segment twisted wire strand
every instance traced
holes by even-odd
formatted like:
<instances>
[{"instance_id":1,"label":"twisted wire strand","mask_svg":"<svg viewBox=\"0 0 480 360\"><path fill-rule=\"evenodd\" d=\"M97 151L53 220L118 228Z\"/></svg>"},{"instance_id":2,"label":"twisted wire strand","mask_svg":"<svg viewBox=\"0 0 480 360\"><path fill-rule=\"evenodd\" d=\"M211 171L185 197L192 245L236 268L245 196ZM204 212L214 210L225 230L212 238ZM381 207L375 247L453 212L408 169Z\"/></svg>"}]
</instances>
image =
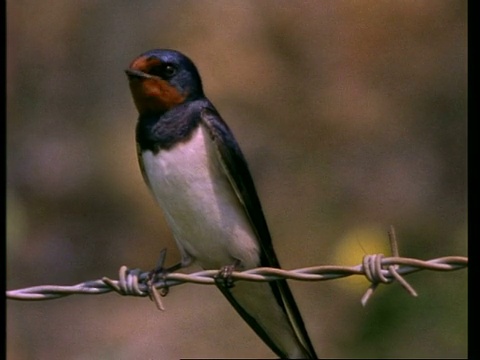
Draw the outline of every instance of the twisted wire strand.
<instances>
[{"instance_id":1,"label":"twisted wire strand","mask_svg":"<svg viewBox=\"0 0 480 360\"><path fill-rule=\"evenodd\" d=\"M235 271L231 274L231 281L250 281L263 282L283 279L303 281L323 281L337 279L355 275L365 276L372 284L360 301L365 305L379 284L390 284L397 281L412 295L416 297L416 292L406 281L402 276L423 270L444 271L453 271L468 267L468 258L460 256L448 256L425 261L413 258L407 258L396 256L385 258L383 254L365 255L362 264L354 266L341 266L327 265L308 267L290 270L275 268L262 267L239 272ZM83 282L72 286L45 285L7 291L6 293L7 299L31 301L56 299L76 294L93 295L103 294L114 291L125 296L149 296L156 304L158 308L164 310L159 296L165 296L169 288L186 283L191 283L205 285L219 285L216 281L219 270L206 270L190 274L178 273L166 273L161 276L152 276L152 272L144 272L139 269L129 269L123 265L119 271L119 280L113 280L106 277L96 280Z\"/></svg>"}]
</instances>

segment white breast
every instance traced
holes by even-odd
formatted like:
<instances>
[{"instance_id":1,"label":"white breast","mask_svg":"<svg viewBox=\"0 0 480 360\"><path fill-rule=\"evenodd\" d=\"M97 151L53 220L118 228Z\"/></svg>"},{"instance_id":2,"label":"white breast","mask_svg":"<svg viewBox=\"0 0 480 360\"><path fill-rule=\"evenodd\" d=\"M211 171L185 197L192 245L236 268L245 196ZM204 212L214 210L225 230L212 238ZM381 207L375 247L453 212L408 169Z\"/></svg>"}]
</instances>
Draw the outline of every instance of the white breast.
<instances>
[{"instance_id":1,"label":"white breast","mask_svg":"<svg viewBox=\"0 0 480 360\"><path fill-rule=\"evenodd\" d=\"M156 155L146 150L142 155L146 173L157 201L163 210L182 255L182 262L185 266L192 260L196 260L203 268L219 268L225 265L231 265L238 259L245 268L259 266L259 246L247 217L222 168L212 141L204 127L199 125L188 141L175 145L172 149L159 151Z\"/></svg>"}]
</instances>

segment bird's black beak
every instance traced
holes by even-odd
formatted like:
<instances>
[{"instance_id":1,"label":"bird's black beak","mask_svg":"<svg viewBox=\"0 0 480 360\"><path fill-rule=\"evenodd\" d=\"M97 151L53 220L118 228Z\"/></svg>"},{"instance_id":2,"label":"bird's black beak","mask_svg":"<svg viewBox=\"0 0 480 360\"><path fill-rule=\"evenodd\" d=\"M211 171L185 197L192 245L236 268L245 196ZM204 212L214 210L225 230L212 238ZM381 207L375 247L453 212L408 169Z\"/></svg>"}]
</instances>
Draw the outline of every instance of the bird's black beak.
<instances>
[{"instance_id":1,"label":"bird's black beak","mask_svg":"<svg viewBox=\"0 0 480 360\"><path fill-rule=\"evenodd\" d=\"M130 69L126 69L125 72L127 75L129 79L143 79L152 77L150 75L139 70L132 69L128 68Z\"/></svg>"}]
</instances>

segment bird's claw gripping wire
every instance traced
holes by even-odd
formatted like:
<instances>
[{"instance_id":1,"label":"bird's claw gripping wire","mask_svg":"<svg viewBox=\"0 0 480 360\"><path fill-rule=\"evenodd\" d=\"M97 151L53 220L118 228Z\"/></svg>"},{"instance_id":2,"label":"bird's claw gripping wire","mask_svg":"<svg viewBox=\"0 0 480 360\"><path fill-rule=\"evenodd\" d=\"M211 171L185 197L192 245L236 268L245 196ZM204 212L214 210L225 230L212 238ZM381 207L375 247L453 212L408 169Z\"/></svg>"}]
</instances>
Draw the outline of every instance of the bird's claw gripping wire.
<instances>
[{"instance_id":1,"label":"bird's claw gripping wire","mask_svg":"<svg viewBox=\"0 0 480 360\"><path fill-rule=\"evenodd\" d=\"M119 271L119 279L117 282L106 277L102 278L103 282L113 290L122 295L147 296L154 302L159 310L164 310L164 306L160 298L168 295L169 289L166 279L168 274L181 268L181 263L165 269L164 264L166 257L166 249L162 249L159 259L155 268L145 274L139 269L134 269L130 270L126 266L122 266Z\"/></svg>"},{"instance_id":2,"label":"bird's claw gripping wire","mask_svg":"<svg viewBox=\"0 0 480 360\"><path fill-rule=\"evenodd\" d=\"M239 263L237 260L234 264L223 266L219 271L217 275L215 275L214 279L217 286L221 286L225 288L229 289L234 287L234 281L232 277L232 274L236 269Z\"/></svg>"},{"instance_id":3,"label":"bird's claw gripping wire","mask_svg":"<svg viewBox=\"0 0 480 360\"><path fill-rule=\"evenodd\" d=\"M181 263L172 266L168 268L164 268L164 265L166 257L167 249L165 248L161 250L159 259L155 268L150 271L145 278L144 282L147 287L148 294L150 299L154 302L159 310L164 310L164 308L160 297L164 297L168 294L169 290L169 286L167 285L166 278L168 274L181 268Z\"/></svg>"}]
</instances>

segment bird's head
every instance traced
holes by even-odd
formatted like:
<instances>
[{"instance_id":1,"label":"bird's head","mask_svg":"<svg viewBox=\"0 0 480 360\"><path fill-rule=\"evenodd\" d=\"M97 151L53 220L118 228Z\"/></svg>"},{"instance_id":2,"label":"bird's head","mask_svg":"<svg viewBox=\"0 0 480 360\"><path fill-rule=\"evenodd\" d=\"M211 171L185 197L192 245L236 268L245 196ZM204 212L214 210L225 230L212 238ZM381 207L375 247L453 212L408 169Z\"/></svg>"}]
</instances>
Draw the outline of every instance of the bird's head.
<instances>
[{"instance_id":1,"label":"bird's head","mask_svg":"<svg viewBox=\"0 0 480 360\"><path fill-rule=\"evenodd\" d=\"M131 91L136 107L141 115L159 115L187 101L191 101L204 97L201 80L198 72L192 61L187 57L178 51L165 49L156 49L145 52L135 59L125 71L128 77Z\"/></svg>"}]
</instances>

